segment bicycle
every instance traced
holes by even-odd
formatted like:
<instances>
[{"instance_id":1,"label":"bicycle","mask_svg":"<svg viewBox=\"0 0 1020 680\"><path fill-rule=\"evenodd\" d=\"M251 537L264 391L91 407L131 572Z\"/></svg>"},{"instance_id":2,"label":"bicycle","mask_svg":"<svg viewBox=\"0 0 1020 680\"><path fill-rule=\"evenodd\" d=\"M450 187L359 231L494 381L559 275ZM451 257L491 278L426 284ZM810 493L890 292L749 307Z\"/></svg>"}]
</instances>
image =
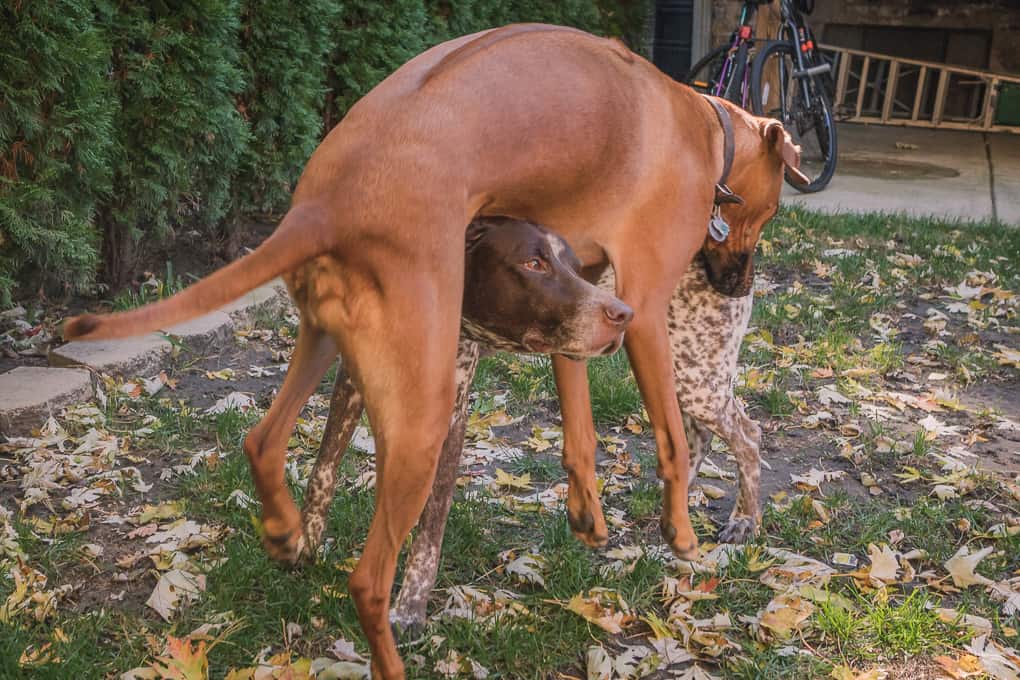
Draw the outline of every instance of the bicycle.
<instances>
[{"instance_id":1,"label":"bicycle","mask_svg":"<svg viewBox=\"0 0 1020 680\"><path fill-rule=\"evenodd\" d=\"M776 40L755 41L753 24L760 5L768 5L772 0L744 0L739 24L729 43L713 49L693 66L683 81L698 91L727 99L755 114L780 120L802 151L800 168L811 180L807 185L798 185L787 179L789 184L804 193L818 192L828 185L836 169L838 148L830 95L831 67L818 53L813 34L803 16L813 10L814 0L780 0L780 27Z\"/></svg>"}]
</instances>

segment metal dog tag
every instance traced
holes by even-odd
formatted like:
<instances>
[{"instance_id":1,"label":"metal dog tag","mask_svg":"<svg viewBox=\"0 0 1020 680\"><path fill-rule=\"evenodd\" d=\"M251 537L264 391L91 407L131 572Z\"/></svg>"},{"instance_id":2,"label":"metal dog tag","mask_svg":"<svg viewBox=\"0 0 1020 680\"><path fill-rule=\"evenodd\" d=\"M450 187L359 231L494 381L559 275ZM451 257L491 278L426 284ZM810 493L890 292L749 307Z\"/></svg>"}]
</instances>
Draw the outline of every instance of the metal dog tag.
<instances>
[{"instance_id":1,"label":"metal dog tag","mask_svg":"<svg viewBox=\"0 0 1020 680\"><path fill-rule=\"evenodd\" d=\"M727 238L730 232L730 227L726 221L721 216L717 211L712 217L709 224L709 233L714 240L721 242Z\"/></svg>"}]
</instances>

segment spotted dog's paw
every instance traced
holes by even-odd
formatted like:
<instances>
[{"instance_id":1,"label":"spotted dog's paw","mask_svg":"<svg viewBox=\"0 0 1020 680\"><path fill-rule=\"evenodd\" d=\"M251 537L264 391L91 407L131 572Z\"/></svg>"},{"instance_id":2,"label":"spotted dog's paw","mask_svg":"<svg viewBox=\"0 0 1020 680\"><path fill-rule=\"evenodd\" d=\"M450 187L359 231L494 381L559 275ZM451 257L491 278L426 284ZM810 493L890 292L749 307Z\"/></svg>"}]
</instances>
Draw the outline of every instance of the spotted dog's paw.
<instances>
[{"instance_id":1,"label":"spotted dog's paw","mask_svg":"<svg viewBox=\"0 0 1020 680\"><path fill-rule=\"evenodd\" d=\"M399 645L410 644L418 641L423 637L426 627L426 615L424 610L406 608L398 605L390 611L389 618L392 632Z\"/></svg>"},{"instance_id":2,"label":"spotted dog's paw","mask_svg":"<svg viewBox=\"0 0 1020 680\"><path fill-rule=\"evenodd\" d=\"M719 542L724 543L742 544L748 542L754 538L757 533L758 526L753 518L744 516L730 517L727 524L719 533L718 538Z\"/></svg>"}]
</instances>

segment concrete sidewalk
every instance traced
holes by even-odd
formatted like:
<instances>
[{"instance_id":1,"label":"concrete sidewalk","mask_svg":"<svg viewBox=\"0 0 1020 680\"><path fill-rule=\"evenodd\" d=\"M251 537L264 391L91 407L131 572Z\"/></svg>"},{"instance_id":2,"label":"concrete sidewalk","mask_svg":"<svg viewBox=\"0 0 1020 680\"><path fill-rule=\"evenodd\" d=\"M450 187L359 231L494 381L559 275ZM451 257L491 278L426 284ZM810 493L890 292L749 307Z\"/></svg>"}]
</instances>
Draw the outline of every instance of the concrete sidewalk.
<instances>
[{"instance_id":1,"label":"concrete sidewalk","mask_svg":"<svg viewBox=\"0 0 1020 680\"><path fill-rule=\"evenodd\" d=\"M800 194L788 186L784 187L783 202L826 212L889 212L954 219L996 221L1020 227L1020 135L1008 133L984 133L854 124L839 124L839 160L836 176L824 191L811 195Z\"/></svg>"}]
</instances>

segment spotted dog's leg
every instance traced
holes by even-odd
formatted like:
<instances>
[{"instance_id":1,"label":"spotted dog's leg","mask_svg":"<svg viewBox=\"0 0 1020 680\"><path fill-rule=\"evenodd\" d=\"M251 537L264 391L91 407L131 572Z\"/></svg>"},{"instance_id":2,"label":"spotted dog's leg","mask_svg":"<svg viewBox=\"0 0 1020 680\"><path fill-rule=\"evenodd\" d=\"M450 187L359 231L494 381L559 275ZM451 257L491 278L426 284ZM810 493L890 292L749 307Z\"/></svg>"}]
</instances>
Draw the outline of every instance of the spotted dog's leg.
<instances>
[{"instance_id":1,"label":"spotted dog's leg","mask_svg":"<svg viewBox=\"0 0 1020 680\"><path fill-rule=\"evenodd\" d=\"M689 486L695 482L701 466L711 449L711 443L714 433L701 422L688 413L683 413L683 421L691 452L691 461L689 473Z\"/></svg>"},{"instance_id":2,"label":"spotted dog's leg","mask_svg":"<svg viewBox=\"0 0 1020 680\"><path fill-rule=\"evenodd\" d=\"M736 460L738 468L738 496L727 525L720 531L719 541L729 543L742 543L748 541L757 533L761 519L760 496L760 443L761 431L758 425L747 416L737 398L731 395L715 420L707 425L727 443Z\"/></svg>"},{"instance_id":3,"label":"spotted dog's leg","mask_svg":"<svg viewBox=\"0 0 1020 680\"><path fill-rule=\"evenodd\" d=\"M302 513L302 524L305 541L303 550L297 559L311 559L320 544L336 486L337 469L355 429L360 421L364 408L361 396L340 360L328 417L317 458L307 486Z\"/></svg>"},{"instance_id":4,"label":"spotted dog's leg","mask_svg":"<svg viewBox=\"0 0 1020 680\"><path fill-rule=\"evenodd\" d=\"M455 488L459 463L462 453L469 408L469 393L479 357L479 347L477 343L461 338L458 349L456 405L449 432L443 446L431 494L419 519L416 536L411 546L400 591L390 615L391 623L402 631L416 632L424 627L429 596L435 584L445 527Z\"/></svg>"}]
</instances>

